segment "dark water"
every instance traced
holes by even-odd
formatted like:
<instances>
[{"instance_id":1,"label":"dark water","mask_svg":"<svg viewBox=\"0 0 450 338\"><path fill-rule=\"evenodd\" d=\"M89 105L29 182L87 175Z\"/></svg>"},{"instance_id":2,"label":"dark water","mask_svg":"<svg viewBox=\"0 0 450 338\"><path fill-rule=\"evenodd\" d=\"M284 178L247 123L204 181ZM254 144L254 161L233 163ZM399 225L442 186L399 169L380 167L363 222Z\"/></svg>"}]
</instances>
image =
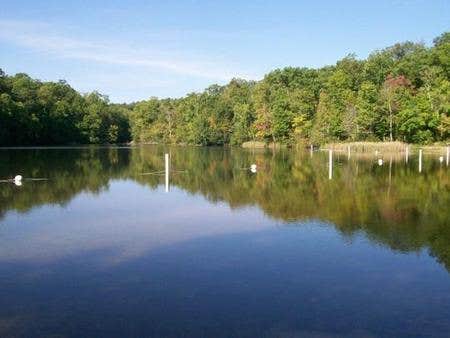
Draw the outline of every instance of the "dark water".
<instances>
[{"instance_id":1,"label":"dark water","mask_svg":"<svg viewBox=\"0 0 450 338\"><path fill-rule=\"evenodd\" d=\"M8 182L0 184L0 337L438 337L450 337L450 168L438 162L438 156L425 155L422 172L418 172L418 159L414 154L406 165L403 157L385 157L381 167L372 155L358 158L335 154L332 180L328 179L328 154L286 151L252 151L216 148L171 148L170 191L165 193L165 176L154 172L164 170L164 147L112 148L0 150L0 179L20 173L26 178L49 178L45 181L24 180L21 187ZM257 174L243 169L252 163L259 165Z\"/></svg>"}]
</instances>

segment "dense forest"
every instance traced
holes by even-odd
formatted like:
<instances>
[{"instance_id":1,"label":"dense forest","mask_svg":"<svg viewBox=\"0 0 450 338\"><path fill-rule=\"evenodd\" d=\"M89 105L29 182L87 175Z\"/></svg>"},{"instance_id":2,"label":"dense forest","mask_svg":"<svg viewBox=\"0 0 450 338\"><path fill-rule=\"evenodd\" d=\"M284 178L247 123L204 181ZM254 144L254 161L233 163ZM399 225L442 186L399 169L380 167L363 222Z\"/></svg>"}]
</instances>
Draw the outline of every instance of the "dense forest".
<instances>
[{"instance_id":1,"label":"dense forest","mask_svg":"<svg viewBox=\"0 0 450 338\"><path fill-rule=\"evenodd\" d=\"M114 143L127 142L130 138L128 112L126 107L122 105L110 104L105 96L95 92L84 95L80 94L63 81L55 82L42 82L31 79L28 75L20 73L13 76L7 76L0 69L0 145L52 145Z\"/></svg>"},{"instance_id":2,"label":"dense forest","mask_svg":"<svg viewBox=\"0 0 450 338\"><path fill-rule=\"evenodd\" d=\"M97 92L81 95L65 82L41 82L23 74L9 76L0 70L0 145L45 145L121 143L130 141L152 143L210 145L239 144L252 140L290 144L305 142L319 144L331 141L401 141L424 144L450 141L450 31L435 39L430 48L421 43L405 42L372 53L363 61L350 54L334 65L317 69L288 67L270 72L261 81L232 80L226 86L212 85L202 92L175 99L161 99L155 98L131 104L113 104Z\"/></svg>"}]
</instances>

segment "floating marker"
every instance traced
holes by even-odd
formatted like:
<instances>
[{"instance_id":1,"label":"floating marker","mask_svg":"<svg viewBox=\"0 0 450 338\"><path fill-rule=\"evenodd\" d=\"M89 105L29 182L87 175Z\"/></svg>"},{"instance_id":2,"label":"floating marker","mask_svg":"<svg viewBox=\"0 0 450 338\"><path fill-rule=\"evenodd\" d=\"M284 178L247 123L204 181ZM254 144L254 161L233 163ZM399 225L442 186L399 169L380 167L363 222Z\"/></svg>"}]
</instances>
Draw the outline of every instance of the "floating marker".
<instances>
[{"instance_id":1,"label":"floating marker","mask_svg":"<svg viewBox=\"0 0 450 338\"><path fill-rule=\"evenodd\" d=\"M444 159L444 157L442 156L439 157L439 162L442 163L443 163Z\"/></svg>"},{"instance_id":2,"label":"floating marker","mask_svg":"<svg viewBox=\"0 0 450 338\"><path fill-rule=\"evenodd\" d=\"M13 180L13 183L17 186L21 186L22 184L22 176L20 175L16 175Z\"/></svg>"},{"instance_id":3,"label":"floating marker","mask_svg":"<svg viewBox=\"0 0 450 338\"><path fill-rule=\"evenodd\" d=\"M383 159L379 158L381 159L378 159L378 165L381 166L383 165Z\"/></svg>"},{"instance_id":4,"label":"floating marker","mask_svg":"<svg viewBox=\"0 0 450 338\"><path fill-rule=\"evenodd\" d=\"M419 173L423 172L422 171L422 156L423 152L421 148L419 151Z\"/></svg>"},{"instance_id":5,"label":"floating marker","mask_svg":"<svg viewBox=\"0 0 450 338\"><path fill-rule=\"evenodd\" d=\"M329 177L330 181L332 179L333 163L332 164L333 160L332 161L333 153L333 152L330 148L329 153Z\"/></svg>"},{"instance_id":6,"label":"floating marker","mask_svg":"<svg viewBox=\"0 0 450 338\"><path fill-rule=\"evenodd\" d=\"M20 186L24 183L21 181L25 180L30 181L46 181L49 179L45 178L24 178L20 175L17 175L13 178L6 179L2 179L1 178L0 183L12 183L18 186Z\"/></svg>"},{"instance_id":7,"label":"floating marker","mask_svg":"<svg viewBox=\"0 0 450 338\"><path fill-rule=\"evenodd\" d=\"M256 173L257 171L257 165L256 164L252 164L250 167L250 171L253 173Z\"/></svg>"},{"instance_id":8,"label":"floating marker","mask_svg":"<svg viewBox=\"0 0 450 338\"><path fill-rule=\"evenodd\" d=\"M165 156L165 191L168 192L169 192L169 154L166 153Z\"/></svg>"}]
</instances>

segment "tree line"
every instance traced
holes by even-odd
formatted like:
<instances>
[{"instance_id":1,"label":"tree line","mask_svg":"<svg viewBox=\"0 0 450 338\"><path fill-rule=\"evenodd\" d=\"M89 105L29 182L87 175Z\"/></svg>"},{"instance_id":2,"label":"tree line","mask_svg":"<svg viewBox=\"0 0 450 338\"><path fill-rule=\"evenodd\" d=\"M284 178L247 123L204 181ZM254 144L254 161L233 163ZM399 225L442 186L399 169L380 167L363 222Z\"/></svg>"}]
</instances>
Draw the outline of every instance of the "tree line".
<instances>
[{"instance_id":1,"label":"tree line","mask_svg":"<svg viewBox=\"0 0 450 338\"><path fill-rule=\"evenodd\" d=\"M43 82L30 78L27 74L20 73L13 76L7 76L0 68L0 145L52 145L85 144L119 143L130 141L130 132L127 106L108 103L108 98L96 92L81 95L64 81L54 82Z\"/></svg>"},{"instance_id":2,"label":"tree line","mask_svg":"<svg viewBox=\"0 0 450 338\"><path fill-rule=\"evenodd\" d=\"M355 55L348 55L333 65L317 69L288 67L270 72L261 81L231 80L227 85L213 85L199 93L191 93L182 98L170 99L159 99L155 97L128 105L111 104L106 97L96 93L81 95L64 82L39 82L24 74L9 76L0 71L0 145L115 143L128 142L209 145L239 145L247 141L258 141L289 144L305 142L319 144L332 141L400 141L423 144L448 141L450 137L450 31L434 39L433 46L427 47L423 43L403 42L372 53L364 60L357 59Z\"/></svg>"}]
</instances>

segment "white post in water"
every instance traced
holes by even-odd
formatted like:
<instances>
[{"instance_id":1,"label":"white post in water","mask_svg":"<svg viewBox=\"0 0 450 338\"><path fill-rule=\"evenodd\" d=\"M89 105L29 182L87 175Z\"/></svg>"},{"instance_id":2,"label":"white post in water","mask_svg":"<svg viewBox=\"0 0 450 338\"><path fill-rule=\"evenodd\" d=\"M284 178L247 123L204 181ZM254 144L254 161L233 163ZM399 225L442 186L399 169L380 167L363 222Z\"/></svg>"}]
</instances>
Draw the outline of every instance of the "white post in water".
<instances>
[{"instance_id":1,"label":"white post in water","mask_svg":"<svg viewBox=\"0 0 450 338\"><path fill-rule=\"evenodd\" d=\"M330 148L329 153L329 177L330 181L332 178L333 162L332 164L333 159L332 161L332 154L333 152Z\"/></svg>"},{"instance_id":2,"label":"white post in water","mask_svg":"<svg viewBox=\"0 0 450 338\"><path fill-rule=\"evenodd\" d=\"M311 158L313 155L313 153L314 147L312 143L310 146L310 152Z\"/></svg>"},{"instance_id":3,"label":"white post in water","mask_svg":"<svg viewBox=\"0 0 450 338\"><path fill-rule=\"evenodd\" d=\"M351 151L350 146L349 144L347 148L348 154L348 160L350 160L350 155Z\"/></svg>"},{"instance_id":4,"label":"white post in water","mask_svg":"<svg viewBox=\"0 0 450 338\"><path fill-rule=\"evenodd\" d=\"M168 192L169 192L169 155L167 152L165 155L165 191Z\"/></svg>"},{"instance_id":5,"label":"white post in water","mask_svg":"<svg viewBox=\"0 0 450 338\"><path fill-rule=\"evenodd\" d=\"M405 160L406 164L408 163L409 155L409 147L407 144L405 151Z\"/></svg>"},{"instance_id":6,"label":"white post in water","mask_svg":"<svg viewBox=\"0 0 450 338\"><path fill-rule=\"evenodd\" d=\"M450 150L450 146L447 146L446 151L446 166L449 166Z\"/></svg>"},{"instance_id":7,"label":"white post in water","mask_svg":"<svg viewBox=\"0 0 450 338\"><path fill-rule=\"evenodd\" d=\"M422 154L423 152L421 148L419 151L419 173L423 172L422 171Z\"/></svg>"}]
</instances>

